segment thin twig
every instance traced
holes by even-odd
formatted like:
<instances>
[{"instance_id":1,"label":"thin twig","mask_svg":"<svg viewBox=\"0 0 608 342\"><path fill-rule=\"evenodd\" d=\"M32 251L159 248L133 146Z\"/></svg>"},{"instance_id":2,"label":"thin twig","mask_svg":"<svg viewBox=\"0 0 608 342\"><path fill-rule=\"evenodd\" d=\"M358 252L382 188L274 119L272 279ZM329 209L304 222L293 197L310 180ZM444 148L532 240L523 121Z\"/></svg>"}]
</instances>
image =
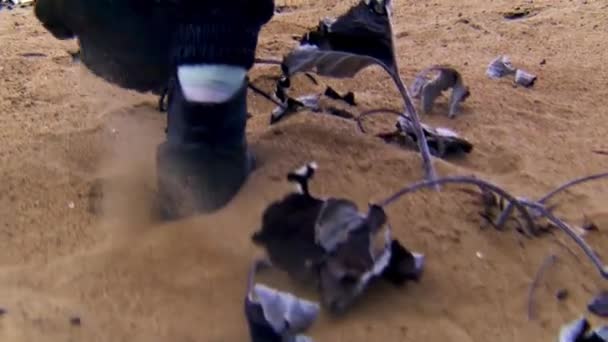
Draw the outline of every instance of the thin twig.
<instances>
[{"instance_id":1,"label":"thin twig","mask_svg":"<svg viewBox=\"0 0 608 342\"><path fill-rule=\"evenodd\" d=\"M595 150L591 152L593 152L593 153L601 155L608 155L608 151L600 150Z\"/></svg>"},{"instance_id":2,"label":"thin twig","mask_svg":"<svg viewBox=\"0 0 608 342\"><path fill-rule=\"evenodd\" d=\"M498 186L488 182L473 177L461 176L452 176L439 178L433 181L427 180L418 182L410 185L400 190L386 199L378 203L378 206L385 207L393 203L403 196L421 189L439 184L457 183L458 184L469 184L474 185L480 188L494 192L514 205L514 206L521 214L528 224L526 233L530 236L536 236L536 230L534 222L528 210L513 196Z\"/></svg>"},{"instance_id":3,"label":"thin twig","mask_svg":"<svg viewBox=\"0 0 608 342\"><path fill-rule=\"evenodd\" d=\"M527 308L528 320L533 320L533 304L534 300L533 296L540 280L544 274L547 268L553 264L557 259L556 255L551 254L547 257L541 265L534 277L533 281L530 286L528 294L528 306Z\"/></svg>"},{"instance_id":4,"label":"thin twig","mask_svg":"<svg viewBox=\"0 0 608 342\"><path fill-rule=\"evenodd\" d=\"M541 204L530 202L525 203L519 203L531 207L538 211L550 221L567 234L584 252L604 279L608 279L608 268L602 261L589 244L566 224L549 211Z\"/></svg>"},{"instance_id":5,"label":"thin twig","mask_svg":"<svg viewBox=\"0 0 608 342\"><path fill-rule=\"evenodd\" d=\"M604 178L608 178L608 172L602 173L588 176L572 180L564 184L542 197L538 202L543 204L545 203L554 196L563 191L573 186L590 181L596 180Z\"/></svg>"},{"instance_id":6,"label":"thin twig","mask_svg":"<svg viewBox=\"0 0 608 342\"><path fill-rule=\"evenodd\" d=\"M543 196L537 203L544 204L553 197L559 193L564 191L573 186L587 182L604 178L608 178L608 173L600 173L575 179L568 182L560 186L559 187ZM497 225L502 228L506 222L507 218L511 215L513 207L510 202L502 212L497 221Z\"/></svg>"},{"instance_id":7,"label":"thin twig","mask_svg":"<svg viewBox=\"0 0 608 342\"><path fill-rule=\"evenodd\" d=\"M422 126L411 96L407 88L405 87L400 75L398 67L396 51L396 42L395 35L393 30L392 13L390 9L390 3L388 0L384 5L389 23L393 60L393 71L390 73L402 96L406 109L412 120L423 161L423 165L425 172L426 179L430 181L435 181L437 178L436 172L434 168L432 158ZM434 187L438 191L440 190L439 183L435 183Z\"/></svg>"}]
</instances>

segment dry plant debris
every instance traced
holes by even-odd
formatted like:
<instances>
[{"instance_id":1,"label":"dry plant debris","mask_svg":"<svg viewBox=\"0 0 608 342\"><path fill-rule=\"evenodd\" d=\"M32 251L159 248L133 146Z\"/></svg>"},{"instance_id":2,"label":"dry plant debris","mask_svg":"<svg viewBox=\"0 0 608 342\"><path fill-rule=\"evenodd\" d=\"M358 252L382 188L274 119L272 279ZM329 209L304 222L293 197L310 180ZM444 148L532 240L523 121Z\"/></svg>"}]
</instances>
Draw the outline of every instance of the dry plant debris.
<instances>
[{"instance_id":1,"label":"dry plant debris","mask_svg":"<svg viewBox=\"0 0 608 342\"><path fill-rule=\"evenodd\" d=\"M367 213L361 213L355 204L348 199L331 197L327 198L317 198L310 193L309 184L317 167L315 163L310 163L297 170L287 174L287 180L295 184L298 191L289 194L282 199L269 205L263 213L262 227L251 237L255 244L265 249L272 264L286 272L291 278L313 285L319 289L322 306L334 314L340 314L346 311L365 291L373 280L382 278L396 285L401 285L407 281L419 281L424 265L424 258L422 254L410 252L392 237L391 228L383 208L377 205L370 205Z\"/></svg>"},{"instance_id":2,"label":"dry plant debris","mask_svg":"<svg viewBox=\"0 0 608 342\"><path fill-rule=\"evenodd\" d=\"M608 326L603 326L592 330L589 322L584 316L567 324L561 328L559 333L558 342L608 342Z\"/></svg>"},{"instance_id":3,"label":"dry plant debris","mask_svg":"<svg viewBox=\"0 0 608 342\"><path fill-rule=\"evenodd\" d=\"M608 292L602 292L591 300L591 301L588 305L588 310L598 316L603 317L608 317Z\"/></svg>"},{"instance_id":4,"label":"dry plant debris","mask_svg":"<svg viewBox=\"0 0 608 342\"><path fill-rule=\"evenodd\" d=\"M461 74L455 69L449 66L435 65L421 71L416 77L411 89L413 97L421 99L422 114L426 114L431 112L436 99L445 91L452 88L452 90L449 101L449 106L448 117L453 118L458 114L460 103L465 101L470 95L469 87L465 86Z\"/></svg>"},{"instance_id":5,"label":"dry plant debris","mask_svg":"<svg viewBox=\"0 0 608 342\"><path fill-rule=\"evenodd\" d=\"M252 266L249 276L244 310L247 319L252 342L313 342L310 338L301 334L312 326L319 313L319 307L317 303L296 297L289 293L276 290L265 285L256 283L255 278L257 272L264 268L273 267L268 260L257 260Z\"/></svg>"},{"instance_id":6,"label":"dry plant debris","mask_svg":"<svg viewBox=\"0 0 608 342\"><path fill-rule=\"evenodd\" d=\"M284 56L280 62L283 75L278 82L273 101L280 106L274 111L273 117L281 117L302 107L302 101L288 97L285 90L289 87L289 78L298 73L315 73L320 76L335 78L353 78L362 70L373 65L383 68L392 79L401 95L407 115L411 118L422 157L426 179L436 179L436 175L427 141L411 95L400 76L394 49L394 35L392 21L392 9L390 0L361 0L342 15L336 18L327 18L320 21L317 28L308 32L301 38L298 46ZM261 64L277 64L277 61L270 59L258 59Z\"/></svg>"},{"instance_id":7,"label":"dry plant debris","mask_svg":"<svg viewBox=\"0 0 608 342\"><path fill-rule=\"evenodd\" d=\"M512 64L510 58L507 56L497 56L488 66L486 73L489 78L494 79L502 78L507 76L514 75L514 79L515 83L524 87L528 88L533 86L536 82L537 76L521 69L515 68Z\"/></svg>"},{"instance_id":8,"label":"dry plant debris","mask_svg":"<svg viewBox=\"0 0 608 342\"><path fill-rule=\"evenodd\" d=\"M608 172L576 179L557 188L537 201L514 196L499 186L474 177L461 176L443 177L433 181L421 181L405 187L382 201L370 204L367 213L361 213L352 201L342 198L317 198L310 194L309 183L318 167L314 162L288 174L287 179L295 184L299 190L272 204L264 211L262 227L252 238L255 243L265 248L272 263L296 279L317 284L320 290L323 305L334 313L343 313L363 293L372 279L381 278L400 284L408 280L419 281L425 259L422 254L409 252L391 237L391 229L384 209L406 195L439 184L467 184L480 189L478 195L484 207L484 216L496 229L504 230L507 219L511 218L513 209L517 209L519 215L513 219L518 223L518 231L530 238L539 237L548 230L555 227L566 233L583 251L604 278L608 278L608 269L590 246L570 225L559 219L545 203L555 195L575 185L608 177ZM528 314L532 318L533 293L540 278L547 267L555 261L555 256L550 256L543 264L530 288ZM598 312L606 309L606 296L600 296L594 303L594 309ZM500 208L499 215L487 215L488 212L496 212L495 207ZM540 223L544 219L550 223L550 228Z\"/></svg>"},{"instance_id":9,"label":"dry plant debris","mask_svg":"<svg viewBox=\"0 0 608 342\"><path fill-rule=\"evenodd\" d=\"M473 144L463 138L457 133L450 129L441 127L435 127L421 123L423 130L426 137L430 152L434 156L440 158L445 158L456 157L471 153L473 149ZM360 130L365 133L366 131L363 125L363 120L366 116L381 114L392 114L397 116L397 120L394 131L381 133L375 135L388 143L402 147L412 149L417 149L417 138L411 118L392 109L377 109L362 113L356 119L358 125Z\"/></svg>"}]
</instances>

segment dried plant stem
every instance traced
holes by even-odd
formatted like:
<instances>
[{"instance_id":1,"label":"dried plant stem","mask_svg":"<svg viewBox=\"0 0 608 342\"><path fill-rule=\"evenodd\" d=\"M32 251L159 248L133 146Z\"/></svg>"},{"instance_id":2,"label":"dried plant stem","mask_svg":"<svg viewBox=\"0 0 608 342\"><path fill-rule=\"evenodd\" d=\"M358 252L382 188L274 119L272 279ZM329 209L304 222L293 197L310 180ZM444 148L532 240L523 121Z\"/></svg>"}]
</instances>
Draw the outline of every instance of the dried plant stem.
<instances>
[{"instance_id":1,"label":"dried plant stem","mask_svg":"<svg viewBox=\"0 0 608 342\"><path fill-rule=\"evenodd\" d=\"M400 190L388 198L378 203L378 206L385 207L393 203L403 196L405 195L436 184L446 184L450 183L463 184L471 184L483 189L488 190L504 198L508 201L513 204L527 222L527 232L528 236L534 236L536 232L535 225L529 211L513 196L498 186L490 183L473 177L461 176L455 176L451 177L445 177L439 178L433 181L428 180L415 183Z\"/></svg>"},{"instance_id":2,"label":"dried plant stem","mask_svg":"<svg viewBox=\"0 0 608 342\"><path fill-rule=\"evenodd\" d=\"M421 181L408 186L400 190L388 198L378 203L381 207L385 207L393 203L401 197L407 194L435 184L460 183L475 185L483 189L491 191L504 198L509 202L513 209L517 209L528 224L527 234L531 236L537 235L534 222L530 212L536 212L539 216L546 218L569 236L583 251L604 279L608 279L608 269L590 245L568 225L554 215L544 204L523 199L518 199L499 187L488 182L471 177L461 176L448 177L440 178L434 181ZM597 179L601 175L597 175L592 179ZM576 183L576 181L567 183L570 184ZM588 180L592 178L588 177L584 178ZM577 183L582 182L582 178Z\"/></svg>"},{"instance_id":3,"label":"dried plant stem","mask_svg":"<svg viewBox=\"0 0 608 342\"><path fill-rule=\"evenodd\" d=\"M559 193L564 191L573 186L583 183L604 178L608 178L608 172L606 173L601 173L580 178L570 181L564 184L542 197L538 202L543 204Z\"/></svg>"},{"instance_id":4,"label":"dried plant stem","mask_svg":"<svg viewBox=\"0 0 608 342\"><path fill-rule=\"evenodd\" d=\"M533 314L534 294L537 287L539 283L547 268L553 264L554 264L557 258L556 256L552 254L547 257L541 265L536 273L532 283L531 283L528 294L528 303L527 310L528 320L533 320Z\"/></svg>"},{"instance_id":5,"label":"dried plant stem","mask_svg":"<svg viewBox=\"0 0 608 342\"><path fill-rule=\"evenodd\" d=\"M543 196L538 202L540 204L544 204L553 197L558 194L564 191L573 186L587 182L604 178L608 178L608 173L600 173L575 179L568 182L560 186L559 187ZM512 212L512 205L513 204L509 203L502 212L497 221L497 225L500 229L505 225L507 220L510 216Z\"/></svg>"},{"instance_id":6,"label":"dried plant stem","mask_svg":"<svg viewBox=\"0 0 608 342\"><path fill-rule=\"evenodd\" d=\"M539 212L551 222L564 232L580 247L590 260L604 279L608 279L608 268L602 261L589 244L580 236L566 224L552 213L542 204L531 202L519 203L530 207Z\"/></svg>"},{"instance_id":7,"label":"dried plant stem","mask_svg":"<svg viewBox=\"0 0 608 342\"><path fill-rule=\"evenodd\" d=\"M433 181L437 180L436 172L434 168L432 159L425 135L424 135L418 114L416 110L411 96L408 90L404 85L399 72L396 53L396 41L393 29L392 14L390 9L389 2L385 2L385 9L389 23L389 27L391 40L393 59L393 67L390 73L403 99L406 110L411 117L417 138L420 152L422 156L426 180ZM440 191L439 183L435 183L434 186L437 191Z\"/></svg>"}]
</instances>

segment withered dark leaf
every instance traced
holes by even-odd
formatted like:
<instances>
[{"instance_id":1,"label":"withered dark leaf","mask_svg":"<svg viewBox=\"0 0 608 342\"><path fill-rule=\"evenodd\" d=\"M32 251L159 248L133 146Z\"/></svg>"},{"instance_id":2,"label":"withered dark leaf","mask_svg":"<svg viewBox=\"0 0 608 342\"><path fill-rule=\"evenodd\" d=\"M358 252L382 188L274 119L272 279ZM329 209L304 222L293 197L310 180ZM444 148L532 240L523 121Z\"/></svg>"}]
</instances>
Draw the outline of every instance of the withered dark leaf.
<instances>
[{"instance_id":1,"label":"withered dark leaf","mask_svg":"<svg viewBox=\"0 0 608 342\"><path fill-rule=\"evenodd\" d=\"M460 73L452 67L439 65L434 65L420 72L416 77L412 87L412 95L416 98L420 98L422 103L422 112L427 113L431 112L436 99L445 91L452 87L452 90L449 101L449 106L448 117L453 118L458 113L460 103L465 101L470 95L469 87L464 85L463 79Z\"/></svg>"},{"instance_id":2,"label":"withered dark leaf","mask_svg":"<svg viewBox=\"0 0 608 342\"><path fill-rule=\"evenodd\" d=\"M328 50L322 50L318 47L313 45L301 45L288 54L285 58L284 63L288 71L289 76L299 72L313 71L322 76L337 78L352 78L363 69L372 65L379 64L379 60L365 55L359 55L347 52Z\"/></svg>"},{"instance_id":3,"label":"withered dark leaf","mask_svg":"<svg viewBox=\"0 0 608 342\"><path fill-rule=\"evenodd\" d=\"M599 229L597 225L586 216L584 218L584 222L581 228L586 231L598 231Z\"/></svg>"},{"instance_id":4,"label":"withered dark leaf","mask_svg":"<svg viewBox=\"0 0 608 342\"><path fill-rule=\"evenodd\" d=\"M310 328L318 316L320 308L318 304L295 296L286 292L279 291L262 284L256 284L254 279L257 269L262 265L257 261L250 272L247 297L245 299L245 312L252 342L313 341L308 337L299 334Z\"/></svg>"},{"instance_id":5,"label":"withered dark leaf","mask_svg":"<svg viewBox=\"0 0 608 342\"><path fill-rule=\"evenodd\" d=\"M352 7L344 14L334 19L326 19L321 21L316 29L307 33L301 40L301 44L308 44L317 46L322 50L340 51L358 55L371 57L380 61L392 69L394 65L390 31L390 21L384 7L385 1L374 0L370 1L365 0Z\"/></svg>"},{"instance_id":6,"label":"withered dark leaf","mask_svg":"<svg viewBox=\"0 0 608 342\"><path fill-rule=\"evenodd\" d=\"M316 29L305 34L300 41L300 45L284 57L282 66L284 74L289 76L299 72L313 71L320 75L335 78L351 78L364 68L376 64L381 64L391 69L394 65L390 31L390 23L387 13L370 10L370 6L375 7L379 5L361 1L356 5L350 8L348 12L334 19L326 19L321 21Z\"/></svg>"},{"instance_id":7,"label":"withered dark leaf","mask_svg":"<svg viewBox=\"0 0 608 342\"><path fill-rule=\"evenodd\" d=\"M608 342L608 326L602 326L592 330L589 322L584 316L561 327L558 339L558 342Z\"/></svg>"},{"instance_id":8,"label":"withered dark leaf","mask_svg":"<svg viewBox=\"0 0 608 342\"><path fill-rule=\"evenodd\" d=\"M323 206L320 214L315 225L315 242L324 248L328 252L335 250L338 245L344 243L348 238L351 232L363 225L364 218L359 214L357 206L352 201L341 199L328 199Z\"/></svg>"},{"instance_id":9,"label":"withered dark leaf","mask_svg":"<svg viewBox=\"0 0 608 342\"><path fill-rule=\"evenodd\" d=\"M355 97L353 92L349 92L344 95L341 95L336 91L332 88L328 86L325 91L324 95L332 99L344 101L346 103L353 106L356 106Z\"/></svg>"},{"instance_id":10,"label":"withered dark leaf","mask_svg":"<svg viewBox=\"0 0 608 342\"><path fill-rule=\"evenodd\" d=\"M407 280L419 281L423 272L425 259L422 254L414 253L409 251L396 240L393 240L391 244L391 257L388 266L383 270L382 275L383 278L393 284L398 285L403 285Z\"/></svg>"},{"instance_id":11,"label":"withered dark leaf","mask_svg":"<svg viewBox=\"0 0 608 342\"><path fill-rule=\"evenodd\" d=\"M316 111L320 110L319 99L320 101L320 96L316 94L309 95L305 95L297 98L296 99L286 96L286 100L283 107L276 107L271 114L270 120L270 124L273 125L289 116L298 112L302 110L309 110Z\"/></svg>"},{"instance_id":12,"label":"withered dark leaf","mask_svg":"<svg viewBox=\"0 0 608 342\"><path fill-rule=\"evenodd\" d=\"M423 131L425 135L430 150L433 155L440 158L445 158L470 153L473 148L472 144L451 130L443 128L434 128L428 125L422 124ZM417 148L417 139L413 123L409 117L405 116L399 117L395 132L377 135L388 142L396 143L404 147Z\"/></svg>"},{"instance_id":13,"label":"withered dark leaf","mask_svg":"<svg viewBox=\"0 0 608 342\"><path fill-rule=\"evenodd\" d=\"M396 282L417 279L423 266L423 255L408 252L405 248L398 249L394 246L401 246L391 237L391 229L384 211L381 206L371 204L368 213L360 213L354 201L338 198L319 199L304 191L297 191L272 204L264 210L261 229L253 235L252 239L255 244L265 249L272 263L298 281L318 286L323 305L333 313L341 313L363 293L372 280L380 278L387 267L391 267L389 278ZM313 177L308 166L304 167L290 173L292 181ZM297 181L299 188L308 188ZM397 253L393 257L393 249Z\"/></svg>"},{"instance_id":14,"label":"withered dark leaf","mask_svg":"<svg viewBox=\"0 0 608 342\"><path fill-rule=\"evenodd\" d=\"M593 313L599 316L604 317L608 317L608 292L603 292L598 295L592 299L592 300L588 305L588 310Z\"/></svg>"},{"instance_id":15,"label":"withered dark leaf","mask_svg":"<svg viewBox=\"0 0 608 342\"><path fill-rule=\"evenodd\" d=\"M495 79L501 78L510 75L515 75L517 69L513 65L509 57L507 56L500 55L493 60L488 66L486 71L486 75L490 78Z\"/></svg>"}]
</instances>

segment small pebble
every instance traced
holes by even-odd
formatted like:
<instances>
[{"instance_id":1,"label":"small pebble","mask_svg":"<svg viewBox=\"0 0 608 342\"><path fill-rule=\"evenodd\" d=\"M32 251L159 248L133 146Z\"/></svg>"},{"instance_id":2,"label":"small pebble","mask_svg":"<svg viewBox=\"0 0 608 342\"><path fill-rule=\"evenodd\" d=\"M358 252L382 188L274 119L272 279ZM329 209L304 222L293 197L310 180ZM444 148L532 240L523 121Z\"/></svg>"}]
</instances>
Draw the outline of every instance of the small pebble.
<instances>
[{"instance_id":1,"label":"small pebble","mask_svg":"<svg viewBox=\"0 0 608 342\"><path fill-rule=\"evenodd\" d=\"M75 203L71 201L68 203L68 207L71 209L74 209L75 207Z\"/></svg>"},{"instance_id":2,"label":"small pebble","mask_svg":"<svg viewBox=\"0 0 608 342\"><path fill-rule=\"evenodd\" d=\"M78 317L74 317L70 318L70 324L74 326L80 326L81 324L81 319Z\"/></svg>"},{"instance_id":3,"label":"small pebble","mask_svg":"<svg viewBox=\"0 0 608 342\"><path fill-rule=\"evenodd\" d=\"M2 308L0 308L0 316L2 316L6 314L7 313L6 309Z\"/></svg>"},{"instance_id":4,"label":"small pebble","mask_svg":"<svg viewBox=\"0 0 608 342\"><path fill-rule=\"evenodd\" d=\"M556 298L561 301L566 300L569 295L569 293L567 289L559 289L556 294Z\"/></svg>"},{"instance_id":5,"label":"small pebble","mask_svg":"<svg viewBox=\"0 0 608 342\"><path fill-rule=\"evenodd\" d=\"M476 254L477 258L482 259L484 258L484 256L481 252L477 252Z\"/></svg>"}]
</instances>

